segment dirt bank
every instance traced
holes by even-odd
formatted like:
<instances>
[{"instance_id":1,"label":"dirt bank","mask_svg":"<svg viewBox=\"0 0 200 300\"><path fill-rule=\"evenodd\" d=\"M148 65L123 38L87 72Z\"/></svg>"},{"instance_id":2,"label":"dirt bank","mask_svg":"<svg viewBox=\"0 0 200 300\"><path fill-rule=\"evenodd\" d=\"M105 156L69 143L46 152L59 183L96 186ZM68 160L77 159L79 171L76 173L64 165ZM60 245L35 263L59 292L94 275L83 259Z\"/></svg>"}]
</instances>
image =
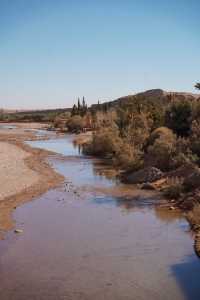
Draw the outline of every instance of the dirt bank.
<instances>
[{"instance_id":1,"label":"dirt bank","mask_svg":"<svg viewBox=\"0 0 200 300\"><path fill-rule=\"evenodd\" d=\"M45 162L45 158L48 156L49 152L38 149L34 149L24 143L24 140L33 138L34 139L36 138L33 132L26 132L26 126L25 128L20 124L21 129L5 130L0 130L0 180L1 184L0 199L0 237L2 237L5 231L12 228L13 222L11 215L12 210L16 208L19 205L26 202L39 195L45 192L49 189L58 185L63 181L63 177L57 173ZM31 129L30 124L29 127Z\"/></svg>"}]
</instances>

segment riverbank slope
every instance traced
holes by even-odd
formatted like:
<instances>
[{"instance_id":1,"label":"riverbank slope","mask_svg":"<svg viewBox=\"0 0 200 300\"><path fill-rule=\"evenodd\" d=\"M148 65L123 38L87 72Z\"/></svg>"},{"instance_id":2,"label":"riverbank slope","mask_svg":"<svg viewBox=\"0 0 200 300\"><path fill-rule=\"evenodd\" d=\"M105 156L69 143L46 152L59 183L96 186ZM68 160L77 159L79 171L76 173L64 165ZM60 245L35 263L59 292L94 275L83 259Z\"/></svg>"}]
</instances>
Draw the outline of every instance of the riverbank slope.
<instances>
[{"instance_id":1,"label":"riverbank slope","mask_svg":"<svg viewBox=\"0 0 200 300\"><path fill-rule=\"evenodd\" d=\"M0 196L0 236L2 237L5 231L12 228L13 224L11 213L17 206L28 201L33 198L43 193L49 189L58 185L62 182L63 178L62 176L54 171L45 160L49 152L38 149L34 149L23 143L27 139L36 138L33 132L26 132L26 126L21 125L19 129L8 130L0 129L0 181L1 185Z\"/></svg>"}]
</instances>

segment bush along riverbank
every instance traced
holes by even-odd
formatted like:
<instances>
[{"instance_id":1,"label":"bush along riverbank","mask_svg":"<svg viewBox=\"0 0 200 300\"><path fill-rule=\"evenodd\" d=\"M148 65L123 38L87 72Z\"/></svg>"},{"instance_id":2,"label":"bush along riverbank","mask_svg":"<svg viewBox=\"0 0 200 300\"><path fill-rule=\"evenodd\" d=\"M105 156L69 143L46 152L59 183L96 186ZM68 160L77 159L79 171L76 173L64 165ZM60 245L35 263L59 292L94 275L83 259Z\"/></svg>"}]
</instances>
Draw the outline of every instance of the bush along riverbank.
<instances>
[{"instance_id":1,"label":"bush along riverbank","mask_svg":"<svg viewBox=\"0 0 200 300\"><path fill-rule=\"evenodd\" d=\"M149 109L149 104L141 103L139 109L134 103L127 105L121 105L104 113L105 115L104 121L93 131L92 140L84 145L83 150L86 154L109 158L109 160L114 166L120 170L120 177L123 182L137 184L144 189L155 189L161 192L172 203L171 209L179 208L184 212L195 233L195 250L200 257L200 167L200 102L196 100L186 99L183 101L173 100L165 106L160 107L157 103L152 104L153 110Z\"/></svg>"},{"instance_id":2,"label":"bush along riverbank","mask_svg":"<svg viewBox=\"0 0 200 300\"><path fill-rule=\"evenodd\" d=\"M195 234L195 248L196 252L200 257L200 171L198 163L198 156L191 151L189 141L190 137L186 138L178 137L168 128L161 127L153 131L148 138L146 150L143 152L137 149L133 151L130 145L116 134L116 129L112 130L107 128L101 129L94 133L91 141L83 145L83 152L86 154L109 158L106 160L119 170L119 178L125 183L138 184L136 185L143 189L156 190L162 193L170 201L170 209L181 209L185 214Z\"/></svg>"},{"instance_id":3,"label":"bush along riverbank","mask_svg":"<svg viewBox=\"0 0 200 300\"><path fill-rule=\"evenodd\" d=\"M81 105L79 100L68 115L58 116L55 121L55 127L66 129L67 131L77 133L90 130L92 133L89 139L83 145L83 152L88 155L92 155L104 158L117 169L119 170L120 177L123 182L136 184L145 189L155 189L160 191L173 204L171 209L179 208L184 211L192 227L196 233L196 251L200 254L199 245L199 235L200 221L198 212L200 203L200 100L199 94L175 93L170 93L160 90L151 90L146 92L131 96L124 97L111 102L99 103L88 108L83 97Z\"/></svg>"}]
</instances>

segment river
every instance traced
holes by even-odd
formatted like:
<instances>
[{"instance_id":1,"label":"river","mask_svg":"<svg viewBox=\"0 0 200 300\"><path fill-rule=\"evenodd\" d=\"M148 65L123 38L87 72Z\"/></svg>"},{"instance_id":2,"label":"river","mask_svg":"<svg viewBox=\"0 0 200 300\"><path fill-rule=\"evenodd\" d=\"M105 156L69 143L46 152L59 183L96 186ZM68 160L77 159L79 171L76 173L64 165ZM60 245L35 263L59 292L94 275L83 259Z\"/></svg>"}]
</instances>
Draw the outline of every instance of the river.
<instances>
[{"instance_id":1,"label":"river","mask_svg":"<svg viewBox=\"0 0 200 300\"><path fill-rule=\"evenodd\" d=\"M16 228L23 229L23 233L17 235L12 231L8 232L5 237L0 243L0 300L7 300L110 300L138 300L142 299L155 300L200 300L200 287L199 283L200 263L193 250L193 239L187 222L179 213L160 208L153 196L148 198L148 194L137 194L132 200L126 196L134 187L121 185L112 175L112 170L97 160L82 156L78 148L74 147L71 136L64 136L60 138L29 142L31 146L54 151L58 155L49 157L49 163L59 172L65 176L65 182L61 187L49 191L38 198L16 209L13 216L16 222Z\"/></svg>"}]
</instances>

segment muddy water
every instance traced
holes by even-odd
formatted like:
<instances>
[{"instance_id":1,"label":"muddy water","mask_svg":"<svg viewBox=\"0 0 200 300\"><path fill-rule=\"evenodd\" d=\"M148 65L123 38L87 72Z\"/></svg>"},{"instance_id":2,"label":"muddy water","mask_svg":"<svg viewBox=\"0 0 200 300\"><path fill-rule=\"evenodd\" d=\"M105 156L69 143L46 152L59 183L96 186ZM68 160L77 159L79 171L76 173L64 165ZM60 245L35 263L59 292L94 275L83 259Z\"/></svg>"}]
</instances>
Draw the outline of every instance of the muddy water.
<instances>
[{"instance_id":1,"label":"muddy water","mask_svg":"<svg viewBox=\"0 0 200 300\"><path fill-rule=\"evenodd\" d=\"M34 142L34 146L52 150L69 157L50 157L50 162L60 173L64 174L66 179L65 184L58 189L50 191L33 201L17 209L14 214L17 228L23 229L23 233L18 235L12 232L8 233L5 240L0 242L0 300L12 300L55 300L59 299L74 300L125 300L146 299L179 300L186 299L195 300L200 299L200 287L199 283L200 263L194 253L192 239L187 222L177 213L165 210L156 205L156 201L153 196L142 194L133 199L127 198L126 193L130 196L130 191L133 187L126 187L113 180L109 171L97 161L83 157L73 147L70 139L64 138L55 140Z\"/></svg>"}]
</instances>

